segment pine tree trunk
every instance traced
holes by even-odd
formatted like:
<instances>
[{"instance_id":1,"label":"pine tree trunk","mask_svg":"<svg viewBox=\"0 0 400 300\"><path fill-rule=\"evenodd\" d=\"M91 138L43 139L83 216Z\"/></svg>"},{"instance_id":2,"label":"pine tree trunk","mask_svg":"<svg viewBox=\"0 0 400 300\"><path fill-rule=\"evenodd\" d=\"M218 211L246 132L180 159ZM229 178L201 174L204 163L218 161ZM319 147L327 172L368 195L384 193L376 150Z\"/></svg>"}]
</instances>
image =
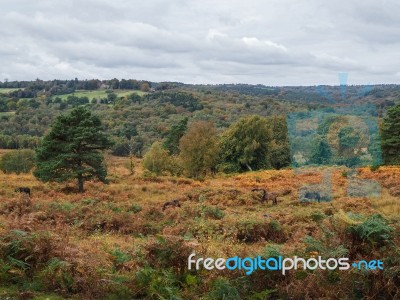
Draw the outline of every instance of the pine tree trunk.
<instances>
[{"instance_id":1,"label":"pine tree trunk","mask_svg":"<svg viewBox=\"0 0 400 300\"><path fill-rule=\"evenodd\" d=\"M130 175L133 175L134 173L134 167L133 156L131 155L129 156L130 162Z\"/></svg>"},{"instance_id":2,"label":"pine tree trunk","mask_svg":"<svg viewBox=\"0 0 400 300\"><path fill-rule=\"evenodd\" d=\"M83 193L84 191L84 180L82 174L78 174L78 189L79 193Z\"/></svg>"}]
</instances>

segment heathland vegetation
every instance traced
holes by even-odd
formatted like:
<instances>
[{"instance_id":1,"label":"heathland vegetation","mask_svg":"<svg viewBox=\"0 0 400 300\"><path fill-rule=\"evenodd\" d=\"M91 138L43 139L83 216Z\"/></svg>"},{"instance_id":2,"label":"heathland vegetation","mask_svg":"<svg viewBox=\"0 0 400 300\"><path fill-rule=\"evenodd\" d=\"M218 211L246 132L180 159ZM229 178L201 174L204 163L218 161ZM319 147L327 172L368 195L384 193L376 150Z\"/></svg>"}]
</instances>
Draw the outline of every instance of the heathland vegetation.
<instances>
[{"instance_id":1,"label":"heathland vegetation","mask_svg":"<svg viewBox=\"0 0 400 300\"><path fill-rule=\"evenodd\" d=\"M400 87L394 85L365 87L349 86L344 96L340 87L274 87L243 85L202 86L129 80L76 80L67 80L0 83L0 180L0 298L48 299L308 299L392 299L400 297L400 187L400 104ZM198 257L278 257L347 257L352 261L381 259L385 270L293 270L285 274L257 270L247 277L243 271L187 270L187 257L194 251ZM377 109L365 111L378 120L380 132L370 136L365 148L359 133L346 123L335 131L337 138L325 133L334 122L329 118L317 126L300 118L302 137L315 130L315 140L295 140L299 147L310 147L309 169L298 172L291 158L291 144L286 113L331 112L335 109L367 103ZM303 185L315 185L323 181L325 172L331 173L332 195L330 202L300 202L299 198ZM356 178L379 184L379 196L349 195L350 183ZM376 153L378 135L381 139L383 161L368 166L368 152ZM259 190L265 190L277 196L278 205L263 202ZM24 191L20 188L29 188L31 198ZM356 153L362 153L363 158L358 161ZM331 144L336 138L337 148ZM333 121L340 124L342 117Z\"/></svg>"}]
</instances>

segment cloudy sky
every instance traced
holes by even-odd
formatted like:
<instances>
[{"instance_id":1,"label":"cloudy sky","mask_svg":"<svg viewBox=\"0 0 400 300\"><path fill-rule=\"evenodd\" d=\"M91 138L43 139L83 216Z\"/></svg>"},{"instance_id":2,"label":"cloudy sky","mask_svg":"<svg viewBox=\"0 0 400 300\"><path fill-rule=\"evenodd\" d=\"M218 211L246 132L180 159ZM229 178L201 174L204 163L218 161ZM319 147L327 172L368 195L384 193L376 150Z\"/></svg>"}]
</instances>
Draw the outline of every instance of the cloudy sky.
<instances>
[{"instance_id":1,"label":"cloudy sky","mask_svg":"<svg viewBox=\"0 0 400 300\"><path fill-rule=\"evenodd\" d=\"M131 78L155 81L178 81L188 83L242 83L274 85L313 85L338 83L338 73L346 71L349 75L348 84L400 83L400 0L341 0L331 1L309 0L185 0L67 0L0 0L0 81L9 80L92 78L109 79L114 78Z\"/></svg>"}]
</instances>

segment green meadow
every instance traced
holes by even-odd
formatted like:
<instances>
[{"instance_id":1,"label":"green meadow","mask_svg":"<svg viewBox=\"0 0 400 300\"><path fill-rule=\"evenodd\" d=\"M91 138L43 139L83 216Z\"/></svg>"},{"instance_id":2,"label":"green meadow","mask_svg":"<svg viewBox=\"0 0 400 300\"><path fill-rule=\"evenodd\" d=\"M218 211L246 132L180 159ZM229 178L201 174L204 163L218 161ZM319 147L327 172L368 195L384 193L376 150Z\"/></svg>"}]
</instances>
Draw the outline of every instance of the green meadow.
<instances>
[{"instance_id":1,"label":"green meadow","mask_svg":"<svg viewBox=\"0 0 400 300\"><path fill-rule=\"evenodd\" d=\"M91 100L95 98L97 99L106 98L107 96L106 90L95 90L91 91L83 90L77 90L77 91L71 94L57 95L53 97L59 97L64 100L65 100L71 95L79 97L88 97L90 101ZM135 93L141 96L145 94L145 92L134 90L115 90L114 92L118 97L122 97Z\"/></svg>"},{"instance_id":2,"label":"green meadow","mask_svg":"<svg viewBox=\"0 0 400 300\"><path fill-rule=\"evenodd\" d=\"M0 88L0 94L7 94L14 91L19 90L19 88Z\"/></svg>"}]
</instances>

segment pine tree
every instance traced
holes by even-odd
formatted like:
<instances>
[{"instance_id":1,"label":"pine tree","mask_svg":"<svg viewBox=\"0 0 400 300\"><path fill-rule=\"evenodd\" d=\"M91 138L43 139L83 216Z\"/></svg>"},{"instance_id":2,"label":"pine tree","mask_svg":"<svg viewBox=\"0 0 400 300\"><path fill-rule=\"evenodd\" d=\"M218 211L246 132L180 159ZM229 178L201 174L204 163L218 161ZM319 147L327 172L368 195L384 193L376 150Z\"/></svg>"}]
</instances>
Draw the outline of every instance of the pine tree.
<instances>
[{"instance_id":1,"label":"pine tree","mask_svg":"<svg viewBox=\"0 0 400 300\"><path fill-rule=\"evenodd\" d=\"M320 137L315 140L314 146L312 150L310 161L312 164L323 165L329 165L331 162L332 156L332 152L330 147L326 140Z\"/></svg>"},{"instance_id":2,"label":"pine tree","mask_svg":"<svg viewBox=\"0 0 400 300\"><path fill-rule=\"evenodd\" d=\"M181 138L185 133L187 129L188 119L189 118L185 117L176 124L172 125L170 130L169 131L164 143L164 147L168 150L169 154L174 155L175 155L179 154L180 150L179 149L179 142Z\"/></svg>"},{"instance_id":3,"label":"pine tree","mask_svg":"<svg viewBox=\"0 0 400 300\"><path fill-rule=\"evenodd\" d=\"M382 148L382 152L385 164L400 164L400 104L397 105L388 109L387 114L383 122L381 138Z\"/></svg>"},{"instance_id":4,"label":"pine tree","mask_svg":"<svg viewBox=\"0 0 400 300\"><path fill-rule=\"evenodd\" d=\"M130 166L130 174L133 175L134 173L134 161L133 159L136 146L136 142L134 139L138 134L136 127L136 124L132 123L125 123L123 128L121 132L120 133L126 140L125 147L128 153Z\"/></svg>"},{"instance_id":5,"label":"pine tree","mask_svg":"<svg viewBox=\"0 0 400 300\"><path fill-rule=\"evenodd\" d=\"M50 181L63 182L73 179L77 180L79 193L84 191L84 181L89 179L96 178L103 182L106 182L107 171L104 162L102 151L111 147L112 143L109 139L102 131L102 127L100 119L96 116L92 115L90 111L83 107L77 107L68 114L59 116L52 126L50 131L43 139L41 146L36 149L36 168L34 175L39 179L46 182Z\"/></svg>"}]
</instances>

